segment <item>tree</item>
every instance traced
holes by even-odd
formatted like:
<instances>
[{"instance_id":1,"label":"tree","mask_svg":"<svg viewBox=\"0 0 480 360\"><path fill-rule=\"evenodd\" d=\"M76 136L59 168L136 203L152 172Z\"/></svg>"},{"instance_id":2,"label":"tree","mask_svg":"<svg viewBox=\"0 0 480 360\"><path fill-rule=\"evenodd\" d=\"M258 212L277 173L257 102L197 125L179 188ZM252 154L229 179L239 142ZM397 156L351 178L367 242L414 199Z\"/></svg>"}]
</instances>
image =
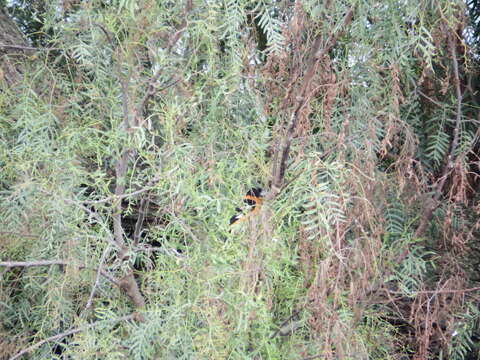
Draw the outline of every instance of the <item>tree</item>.
<instances>
[{"instance_id":1,"label":"tree","mask_svg":"<svg viewBox=\"0 0 480 360\"><path fill-rule=\"evenodd\" d=\"M34 358L211 358L395 359L408 353L417 358L465 359L476 335L478 284L474 260L469 258L477 235L477 138L474 58L462 38L467 21L463 2L442 1L296 2L234 0L223 2L142 0L138 1L73 3L41 8L42 38L36 32L34 61L20 64L27 70L1 94L1 213L2 242L1 317L5 358L18 358L28 353ZM229 228L228 219L248 189L259 185L267 191L260 213Z\"/></svg>"}]
</instances>

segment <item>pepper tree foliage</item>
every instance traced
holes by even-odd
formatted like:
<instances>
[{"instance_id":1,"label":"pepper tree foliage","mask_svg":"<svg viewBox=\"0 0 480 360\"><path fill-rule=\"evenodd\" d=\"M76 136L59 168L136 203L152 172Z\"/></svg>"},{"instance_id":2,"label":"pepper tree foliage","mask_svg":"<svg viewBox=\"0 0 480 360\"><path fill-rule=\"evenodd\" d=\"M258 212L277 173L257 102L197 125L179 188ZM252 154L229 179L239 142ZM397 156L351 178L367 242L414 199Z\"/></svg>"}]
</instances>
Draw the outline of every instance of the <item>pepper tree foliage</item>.
<instances>
[{"instance_id":1,"label":"pepper tree foliage","mask_svg":"<svg viewBox=\"0 0 480 360\"><path fill-rule=\"evenodd\" d=\"M254 359L349 358L396 359L404 353L421 358L463 359L476 352L478 304L478 221L478 128L475 59L461 38L468 23L463 2L447 0L327 1L199 1L118 0L46 4L41 17L44 49L24 60L23 82L1 91L1 235L0 252L2 261L0 329L1 356L8 358L45 339L77 328L31 349L30 358L135 359ZM261 186L268 192L260 213L230 228L228 220L250 187ZM58 260L59 265L38 266L40 260ZM13 266L11 261L31 262L30 266Z\"/></svg>"}]
</instances>

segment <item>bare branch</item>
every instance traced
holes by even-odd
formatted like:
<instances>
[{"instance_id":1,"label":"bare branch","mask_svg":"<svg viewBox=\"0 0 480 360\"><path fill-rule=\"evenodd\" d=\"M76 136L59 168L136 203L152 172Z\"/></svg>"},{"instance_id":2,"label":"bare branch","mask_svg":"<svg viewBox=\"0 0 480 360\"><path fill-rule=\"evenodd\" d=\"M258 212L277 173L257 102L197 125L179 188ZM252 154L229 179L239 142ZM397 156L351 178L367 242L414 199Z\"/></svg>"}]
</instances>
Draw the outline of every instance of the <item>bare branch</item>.
<instances>
[{"instance_id":1,"label":"bare branch","mask_svg":"<svg viewBox=\"0 0 480 360\"><path fill-rule=\"evenodd\" d=\"M417 88L416 91L419 94L428 100L432 103L442 108L444 107L444 104L441 103L433 99L427 95L425 94Z\"/></svg>"},{"instance_id":2,"label":"bare branch","mask_svg":"<svg viewBox=\"0 0 480 360\"><path fill-rule=\"evenodd\" d=\"M127 167L131 151L132 150L126 147L122 151L120 157L117 162L115 168L115 174L116 178L115 191L114 193L117 200L114 203L113 223L114 231L114 237L115 241L120 248L119 255L119 259L122 260L125 256L126 252L125 243L123 237L124 234L121 219L123 210L122 208L121 197L124 196ZM124 131L128 131L130 125L129 102L129 96L128 94L129 90L130 72L125 79L121 80L121 92L123 115L123 119L121 125Z\"/></svg>"},{"instance_id":3,"label":"bare branch","mask_svg":"<svg viewBox=\"0 0 480 360\"><path fill-rule=\"evenodd\" d=\"M83 264L73 264L72 262L64 260L38 260L36 261L6 261L0 262L0 267L12 268L15 267L26 267L47 266L51 266L55 265L64 266L76 266L80 269L87 269L95 271L98 271L101 275L114 284L118 286L118 281L112 277L105 271L99 268L92 268L87 266Z\"/></svg>"},{"instance_id":4,"label":"bare branch","mask_svg":"<svg viewBox=\"0 0 480 360\"><path fill-rule=\"evenodd\" d=\"M114 200L118 200L134 196L150 190L154 188L152 186L148 186L133 192L119 196L115 195L110 196L103 199L97 200L88 200L82 201L82 203L87 204L98 204L108 202Z\"/></svg>"},{"instance_id":5,"label":"bare branch","mask_svg":"<svg viewBox=\"0 0 480 360\"><path fill-rule=\"evenodd\" d=\"M19 233L8 231L0 231L0 235L8 235L21 237L30 238L39 238L39 236L38 235L23 233Z\"/></svg>"},{"instance_id":6,"label":"bare branch","mask_svg":"<svg viewBox=\"0 0 480 360\"><path fill-rule=\"evenodd\" d=\"M41 266L62 265L70 265L72 264L64 260L39 260L37 261L30 261L26 262L18 261L4 261L0 262L0 267L32 267ZM83 264L80 268L84 267Z\"/></svg>"},{"instance_id":7,"label":"bare branch","mask_svg":"<svg viewBox=\"0 0 480 360\"><path fill-rule=\"evenodd\" d=\"M33 47L17 45L1 44L0 43L0 48L11 49L19 50L32 51L52 51L54 50L59 51L63 50L61 48L57 48L53 47L49 48L41 47Z\"/></svg>"},{"instance_id":8,"label":"bare branch","mask_svg":"<svg viewBox=\"0 0 480 360\"><path fill-rule=\"evenodd\" d=\"M464 293L471 292L475 292L480 290L480 287L473 287L475 288L457 289L450 289L430 290L426 290L413 292L412 295L416 296L422 294L438 294L459 293L463 294ZM398 291L393 291L389 290L388 292L394 294L403 294L402 292Z\"/></svg>"}]
</instances>

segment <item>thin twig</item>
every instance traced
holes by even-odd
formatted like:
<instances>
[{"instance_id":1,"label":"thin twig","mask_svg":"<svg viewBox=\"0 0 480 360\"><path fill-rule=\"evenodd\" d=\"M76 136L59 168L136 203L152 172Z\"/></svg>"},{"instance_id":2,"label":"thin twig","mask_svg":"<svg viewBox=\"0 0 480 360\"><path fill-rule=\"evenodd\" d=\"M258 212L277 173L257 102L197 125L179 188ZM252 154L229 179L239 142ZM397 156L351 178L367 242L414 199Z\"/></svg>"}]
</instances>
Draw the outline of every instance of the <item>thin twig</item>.
<instances>
[{"instance_id":1,"label":"thin twig","mask_svg":"<svg viewBox=\"0 0 480 360\"><path fill-rule=\"evenodd\" d=\"M98 265L98 269L96 274L96 278L91 290L87 303L84 309L84 311L85 311L91 307L96 290L98 287L100 283L100 278L102 274L103 266L104 263L111 249L107 244L107 246L103 252L100 260Z\"/></svg>"},{"instance_id":2,"label":"thin twig","mask_svg":"<svg viewBox=\"0 0 480 360\"><path fill-rule=\"evenodd\" d=\"M412 293L412 295L429 294L451 293L462 293L479 291L480 287L473 287L475 288L457 289L451 289L431 290L417 291ZM402 292L398 291L391 291L389 290L390 293L395 294L403 294Z\"/></svg>"},{"instance_id":3,"label":"thin twig","mask_svg":"<svg viewBox=\"0 0 480 360\"><path fill-rule=\"evenodd\" d=\"M0 262L0 267L32 267L41 266L62 265L70 265L72 264L64 260L39 260L37 261L24 261L26 262L18 261L4 261ZM83 265L79 267L81 268Z\"/></svg>"},{"instance_id":4,"label":"thin twig","mask_svg":"<svg viewBox=\"0 0 480 360\"><path fill-rule=\"evenodd\" d=\"M311 356L303 358L301 359L303 360L312 360L324 357L324 355L313 355L315 356Z\"/></svg>"},{"instance_id":5,"label":"thin twig","mask_svg":"<svg viewBox=\"0 0 480 360\"><path fill-rule=\"evenodd\" d=\"M437 101L425 94L417 88L416 91L419 94L434 104L438 106L443 108L446 105Z\"/></svg>"},{"instance_id":6,"label":"thin twig","mask_svg":"<svg viewBox=\"0 0 480 360\"><path fill-rule=\"evenodd\" d=\"M55 47L50 48L38 47L40 48L35 47L31 47L27 46L16 45L0 44L1 49L2 48L13 49L31 51L51 51L53 50L60 51L63 49L59 48L53 48Z\"/></svg>"},{"instance_id":7,"label":"thin twig","mask_svg":"<svg viewBox=\"0 0 480 360\"><path fill-rule=\"evenodd\" d=\"M55 265L64 266L72 266L76 265L80 269L87 269L95 271L100 271L101 275L114 284L118 286L118 281L112 277L105 271L102 269L89 267L83 264L74 264L71 262L64 260L38 260L36 261L4 261L0 262L0 267L12 268L15 267L26 267L47 266L51 266Z\"/></svg>"},{"instance_id":8,"label":"thin twig","mask_svg":"<svg viewBox=\"0 0 480 360\"><path fill-rule=\"evenodd\" d=\"M19 233L7 231L0 231L0 235L8 235L21 237L30 238L39 238L39 236L37 235L23 233Z\"/></svg>"},{"instance_id":9,"label":"thin twig","mask_svg":"<svg viewBox=\"0 0 480 360\"><path fill-rule=\"evenodd\" d=\"M107 235L107 239L106 237L107 242L119 250L123 250L121 246L115 242L110 232L110 231L105 225L102 218L97 213L77 202L69 199L63 199L64 202L68 204L76 205L77 206L89 214L96 219L98 223L105 231ZM46 191L42 190L40 191L44 192L44 193L52 195L52 194Z\"/></svg>"},{"instance_id":10,"label":"thin twig","mask_svg":"<svg viewBox=\"0 0 480 360\"><path fill-rule=\"evenodd\" d=\"M195 235L190 227L179 218L176 215L174 211L168 211L168 213L174 217L176 222L178 222L183 229L192 237L192 239L198 243L200 243L200 242L199 238Z\"/></svg>"},{"instance_id":11,"label":"thin twig","mask_svg":"<svg viewBox=\"0 0 480 360\"><path fill-rule=\"evenodd\" d=\"M84 204L98 204L108 202L113 200L117 200L126 198L134 196L150 190L153 189L153 186L148 186L143 188L136 191L134 191L130 193L121 195L121 196L116 195L112 195L108 197L98 200L82 200L81 202Z\"/></svg>"},{"instance_id":12,"label":"thin twig","mask_svg":"<svg viewBox=\"0 0 480 360\"><path fill-rule=\"evenodd\" d=\"M136 222L133 237L133 247L137 247L138 243L139 243L141 234L143 229L143 225L145 217L148 207L150 203L150 198L147 194L147 196L142 198L139 207L139 211L138 209L139 214Z\"/></svg>"},{"instance_id":13,"label":"thin twig","mask_svg":"<svg viewBox=\"0 0 480 360\"><path fill-rule=\"evenodd\" d=\"M292 314L284 321L282 323L278 328L270 337L270 339L276 338L275 337L279 334L280 334L286 325L290 322L292 322L293 319L298 316L298 315L302 309L296 309L298 310L294 310Z\"/></svg>"},{"instance_id":14,"label":"thin twig","mask_svg":"<svg viewBox=\"0 0 480 360\"><path fill-rule=\"evenodd\" d=\"M144 97L142 99L137 109L137 116L139 116L143 117L143 116L146 111L147 104L150 99L152 98L156 91L156 87L155 85L162 73L163 68L159 68L156 72L151 78L147 86ZM178 80L170 84L165 87L166 88L167 88L174 85ZM139 126L139 122L136 118L134 126ZM172 77L166 82L168 83L174 78ZM160 91L163 90L162 88Z\"/></svg>"},{"instance_id":15,"label":"thin twig","mask_svg":"<svg viewBox=\"0 0 480 360\"><path fill-rule=\"evenodd\" d=\"M11 360L15 360L28 353L38 348L44 344L49 342L56 341L66 337L95 327L103 324L120 322L125 321L132 320L135 318L135 314L131 314L116 319L106 320L102 320L95 322L89 324L78 328L72 329L50 337L40 341L32 345L27 348L22 350L9 359Z\"/></svg>"},{"instance_id":16,"label":"thin twig","mask_svg":"<svg viewBox=\"0 0 480 360\"><path fill-rule=\"evenodd\" d=\"M107 40L110 44L112 48L112 51L115 47L115 46L112 39L112 34L108 31L106 29L102 24L96 23L92 23L92 25L99 27L103 32L107 38Z\"/></svg>"}]
</instances>

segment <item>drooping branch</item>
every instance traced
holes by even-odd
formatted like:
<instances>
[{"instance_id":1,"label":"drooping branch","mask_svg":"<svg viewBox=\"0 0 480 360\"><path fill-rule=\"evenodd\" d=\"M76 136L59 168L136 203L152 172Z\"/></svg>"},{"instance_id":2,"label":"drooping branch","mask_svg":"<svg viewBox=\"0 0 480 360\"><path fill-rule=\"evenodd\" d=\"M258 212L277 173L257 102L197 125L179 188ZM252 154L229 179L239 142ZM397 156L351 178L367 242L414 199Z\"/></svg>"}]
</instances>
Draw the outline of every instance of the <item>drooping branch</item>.
<instances>
[{"instance_id":1,"label":"drooping branch","mask_svg":"<svg viewBox=\"0 0 480 360\"><path fill-rule=\"evenodd\" d=\"M339 36L341 35L344 29L352 20L354 8L349 9L342 21L341 31L335 33L331 32L324 45L320 34L314 42L303 79L298 91L295 92L295 105L291 114L289 124L283 139L279 148L275 149L273 170L272 173L272 187L269 196L271 198L275 197L280 191L283 184L286 168L289 156L290 148L301 114L302 109L308 104L312 97L312 92L311 85L315 74L322 59L335 45Z\"/></svg>"},{"instance_id":2,"label":"drooping branch","mask_svg":"<svg viewBox=\"0 0 480 360\"><path fill-rule=\"evenodd\" d=\"M462 93L460 83L459 68L456 47L456 43L454 35L450 32L448 34L448 45L452 59L453 77L456 99L456 109L455 124L453 132L453 138L447 160L439 180L436 186L432 201L423 214L419 225L415 233L415 237L421 237L425 232L428 222L430 221L442 195L445 183L453 168L457 157L456 151L458 146L460 129L462 116Z\"/></svg>"}]
</instances>

